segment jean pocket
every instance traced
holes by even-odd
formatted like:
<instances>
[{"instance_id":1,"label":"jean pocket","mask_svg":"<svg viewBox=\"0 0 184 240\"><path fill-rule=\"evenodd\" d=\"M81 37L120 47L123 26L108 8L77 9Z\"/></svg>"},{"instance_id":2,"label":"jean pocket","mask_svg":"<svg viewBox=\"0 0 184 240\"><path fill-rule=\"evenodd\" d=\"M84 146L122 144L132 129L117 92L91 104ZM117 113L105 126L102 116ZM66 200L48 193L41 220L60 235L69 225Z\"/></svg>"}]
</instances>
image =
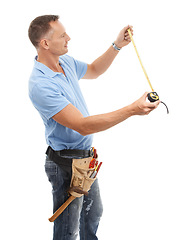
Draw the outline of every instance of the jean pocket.
<instances>
[{"instance_id":1,"label":"jean pocket","mask_svg":"<svg viewBox=\"0 0 184 240\"><path fill-rule=\"evenodd\" d=\"M57 179L58 171L58 167L54 162L50 161L47 158L45 165L45 171L49 181L51 184L53 188L53 191L57 185Z\"/></svg>"}]
</instances>

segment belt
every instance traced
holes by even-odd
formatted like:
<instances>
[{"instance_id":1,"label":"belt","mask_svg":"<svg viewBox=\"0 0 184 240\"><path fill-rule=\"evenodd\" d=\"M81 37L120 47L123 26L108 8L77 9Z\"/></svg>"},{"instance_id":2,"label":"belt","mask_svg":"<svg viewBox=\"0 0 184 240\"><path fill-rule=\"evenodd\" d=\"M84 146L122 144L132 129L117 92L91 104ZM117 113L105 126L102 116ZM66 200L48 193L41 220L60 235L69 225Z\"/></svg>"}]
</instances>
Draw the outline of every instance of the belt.
<instances>
[{"instance_id":1,"label":"belt","mask_svg":"<svg viewBox=\"0 0 184 240\"><path fill-rule=\"evenodd\" d=\"M63 156L71 157L75 158L73 157L78 157L85 158L90 157L94 155L93 148L89 149L91 150L87 150L71 149L66 149L58 151L54 151L57 152L55 153L62 157Z\"/></svg>"},{"instance_id":2,"label":"belt","mask_svg":"<svg viewBox=\"0 0 184 240\"><path fill-rule=\"evenodd\" d=\"M46 154L49 158L57 164L69 167L73 166L72 165L72 158L75 158L71 155L83 158L89 157L94 155L92 147L90 150L78 150L74 149L55 151L49 146L47 149ZM65 156L72 157L70 158L66 158ZM62 156L63 154L63 158Z\"/></svg>"}]
</instances>

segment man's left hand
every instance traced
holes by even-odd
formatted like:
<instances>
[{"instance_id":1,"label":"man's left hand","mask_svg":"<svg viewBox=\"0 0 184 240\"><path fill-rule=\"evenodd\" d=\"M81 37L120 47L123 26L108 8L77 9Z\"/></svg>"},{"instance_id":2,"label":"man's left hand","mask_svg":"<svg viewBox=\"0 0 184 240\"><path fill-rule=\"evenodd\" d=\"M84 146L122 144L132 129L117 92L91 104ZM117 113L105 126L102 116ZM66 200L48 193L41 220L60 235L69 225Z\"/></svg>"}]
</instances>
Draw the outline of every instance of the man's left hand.
<instances>
[{"instance_id":1,"label":"man's left hand","mask_svg":"<svg viewBox=\"0 0 184 240\"><path fill-rule=\"evenodd\" d=\"M133 36L133 26L127 25L129 26L124 27L120 32L117 38L114 42L117 47L120 48L121 48L129 44L131 41L128 31L129 28Z\"/></svg>"}]
</instances>

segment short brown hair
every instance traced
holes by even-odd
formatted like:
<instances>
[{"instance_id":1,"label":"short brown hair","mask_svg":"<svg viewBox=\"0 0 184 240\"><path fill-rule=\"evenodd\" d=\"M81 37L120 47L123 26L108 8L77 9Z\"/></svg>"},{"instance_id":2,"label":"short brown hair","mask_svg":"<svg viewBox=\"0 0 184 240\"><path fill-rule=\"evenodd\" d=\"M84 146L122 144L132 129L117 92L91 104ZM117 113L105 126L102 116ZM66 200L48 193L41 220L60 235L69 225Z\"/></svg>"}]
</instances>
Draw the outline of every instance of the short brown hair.
<instances>
[{"instance_id":1,"label":"short brown hair","mask_svg":"<svg viewBox=\"0 0 184 240\"><path fill-rule=\"evenodd\" d=\"M28 34L29 38L33 45L37 48L40 40L42 36L46 34L51 28L50 24L48 24L52 21L56 21L60 18L59 17L58 15L44 15L36 18L32 21L29 27Z\"/></svg>"}]
</instances>

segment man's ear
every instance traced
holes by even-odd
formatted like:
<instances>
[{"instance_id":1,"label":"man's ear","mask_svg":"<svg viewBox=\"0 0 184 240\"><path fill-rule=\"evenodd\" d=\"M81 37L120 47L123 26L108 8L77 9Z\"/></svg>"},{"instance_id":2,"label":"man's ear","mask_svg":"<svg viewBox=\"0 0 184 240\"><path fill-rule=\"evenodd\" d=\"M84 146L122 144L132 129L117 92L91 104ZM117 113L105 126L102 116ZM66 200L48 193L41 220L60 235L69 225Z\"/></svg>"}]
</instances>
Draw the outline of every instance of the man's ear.
<instances>
[{"instance_id":1,"label":"man's ear","mask_svg":"<svg viewBox=\"0 0 184 240\"><path fill-rule=\"evenodd\" d=\"M46 50L50 49L49 48L48 40L46 39L42 39L40 42L41 47L45 49Z\"/></svg>"}]
</instances>

